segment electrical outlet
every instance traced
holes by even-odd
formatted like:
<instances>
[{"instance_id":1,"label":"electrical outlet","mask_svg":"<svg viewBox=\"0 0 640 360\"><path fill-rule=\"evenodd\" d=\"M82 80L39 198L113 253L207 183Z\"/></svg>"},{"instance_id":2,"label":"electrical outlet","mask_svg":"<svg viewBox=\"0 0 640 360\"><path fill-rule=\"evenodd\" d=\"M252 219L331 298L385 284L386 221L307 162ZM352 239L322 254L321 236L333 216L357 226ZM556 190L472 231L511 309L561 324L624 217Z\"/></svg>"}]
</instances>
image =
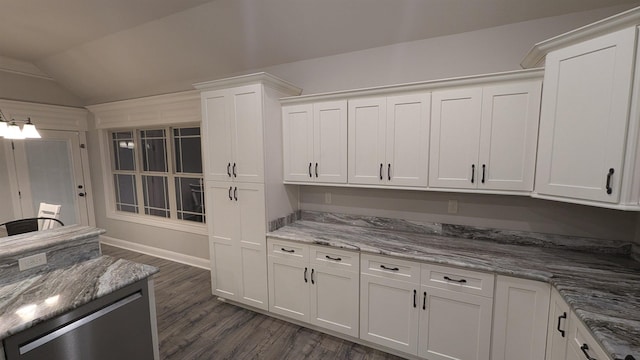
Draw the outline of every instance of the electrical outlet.
<instances>
[{"instance_id":1,"label":"electrical outlet","mask_svg":"<svg viewBox=\"0 0 640 360\"><path fill-rule=\"evenodd\" d=\"M458 201L456 200L449 200L448 203L448 213L451 214L457 214L458 212Z\"/></svg>"},{"instance_id":2,"label":"electrical outlet","mask_svg":"<svg viewBox=\"0 0 640 360\"><path fill-rule=\"evenodd\" d=\"M46 253L41 253L21 258L18 261L19 266L19 270L22 271L26 270L43 265L47 264Z\"/></svg>"},{"instance_id":3,"label":"electrical outlet","mask_svg":"<svg viewBox=\"0 0 640 360\"><path fill-rule=\"evenodd\" d=\"M326 192L325 195L325 204L331 204L332 202L331 194L330 192Z\"/></svg>"}]
</instances>

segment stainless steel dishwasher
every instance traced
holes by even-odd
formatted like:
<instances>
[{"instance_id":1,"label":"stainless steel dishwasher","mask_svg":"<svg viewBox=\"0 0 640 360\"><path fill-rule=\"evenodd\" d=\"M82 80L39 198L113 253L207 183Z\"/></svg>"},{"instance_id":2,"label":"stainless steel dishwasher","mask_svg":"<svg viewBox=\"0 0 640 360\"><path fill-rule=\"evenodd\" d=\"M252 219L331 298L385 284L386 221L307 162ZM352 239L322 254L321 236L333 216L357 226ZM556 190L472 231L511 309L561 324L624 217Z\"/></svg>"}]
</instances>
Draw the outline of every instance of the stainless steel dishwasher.
<instances>
[{"instance_id":1,"label":"stainless steel dishwasher","mask_svg":"<svg viewBox=\"0 0 640 360\"><path fill-rule=\"evenodd\" d=\"M154 360L148 288L147 280L142 280L71 311L4 339L4 344L7 360L143 360Z\"/></svg>"}]
</instances>

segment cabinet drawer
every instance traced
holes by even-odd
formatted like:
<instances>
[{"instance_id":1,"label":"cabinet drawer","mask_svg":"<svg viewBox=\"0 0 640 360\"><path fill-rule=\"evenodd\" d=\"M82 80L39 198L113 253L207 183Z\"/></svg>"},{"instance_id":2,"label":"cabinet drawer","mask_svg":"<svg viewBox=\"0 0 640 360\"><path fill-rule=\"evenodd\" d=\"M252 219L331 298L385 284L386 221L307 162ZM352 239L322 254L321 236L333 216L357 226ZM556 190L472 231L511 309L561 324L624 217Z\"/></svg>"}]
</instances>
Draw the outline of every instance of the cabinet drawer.
<instances>
[{"instance_id":1,"label":"cabinet drawer","mask_svg":"<svg viewBox=\"0 0 640 360\"><path fill-rule=\"evenodd\" d=\"M450 290L488 297L493 297L494 285L494 275L489 273L484 273L436 265L426 264L422 264L421 269L422 273L421 277L423 285Z\"/></svg>"},{"instance_id":2,"label":"cabinet drawer","mask_svg":"<svg viewBox=\"0 0 640 360\"><path fill-rule=\"evenodd\" d=\"M406 261L384 256L370 255L361 255L361 272L367 274L389 278L408 282L418 284L420 277L420 264L414 262Z\"/></svg>"},{"instance_id":3,"label":"cabinet drawer","mask_svg":"<svg viewBox=\"0 0 640 360\"><path fill-rule=\"evenodd\" d=\"M271 238L268 238L267 245L268 243L268 255L276 257L294 259L305 262L308 262L309 256L309 245L301 243L279 240Z\"/></svg>"},{"instance_id":4,"label":"cabinet drawer","mask_svg":"<svg viewBox=\"0 0 640 360\"><path fill-rule=\"evenodd\" d=\"M348 251L330 247L318 246L310 246L310 261L312 266L315 265L325 266L346 271L359 272L359 253L354 251Z\"/></svg>"}]
</instances>

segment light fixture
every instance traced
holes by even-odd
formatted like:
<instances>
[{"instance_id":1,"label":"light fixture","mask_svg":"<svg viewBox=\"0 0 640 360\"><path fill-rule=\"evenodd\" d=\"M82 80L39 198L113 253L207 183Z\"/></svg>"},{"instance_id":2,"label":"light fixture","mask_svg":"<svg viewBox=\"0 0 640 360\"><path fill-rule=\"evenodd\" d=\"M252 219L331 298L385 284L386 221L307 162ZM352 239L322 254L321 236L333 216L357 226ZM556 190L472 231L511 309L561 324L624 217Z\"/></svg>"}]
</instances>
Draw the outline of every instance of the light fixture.
<instances>
[{"instance_id":1,"label":"light fixture","mask_svg":"<svg viewBox=\"0 0 640 360\"><path fill-rule=\"evenodd\" d=\"M41 138L41 136L34 125L28 117L26 121L17 121L13 118L10 123L0 109L0 138L13 139L37 138ZM21 122L25 123L21 130L17 122Z\"/></svg>"}]
</instances>

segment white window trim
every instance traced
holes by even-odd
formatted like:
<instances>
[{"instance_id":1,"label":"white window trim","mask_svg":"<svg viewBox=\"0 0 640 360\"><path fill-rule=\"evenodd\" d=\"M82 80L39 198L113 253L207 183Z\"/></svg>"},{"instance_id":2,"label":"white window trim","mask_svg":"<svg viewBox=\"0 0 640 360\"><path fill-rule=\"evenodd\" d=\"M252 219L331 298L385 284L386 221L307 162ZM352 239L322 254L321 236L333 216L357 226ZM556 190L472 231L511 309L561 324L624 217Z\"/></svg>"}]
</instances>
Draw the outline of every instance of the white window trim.
<instances>
[{"instance_id":1,"label":"white window trim","mask_svg":"<svg viewBox=\"0 0 640 360\"><path fill-rule=\"evenodd\" d=\"M111 160L111 153L110 149L111 141L109 137L110 132L116 130L115 128L98 130L101 158L103 173L109 176L104 176L103 181L105 195L106 217L113 220L125 221L137 224L152 226L201 235L208 235L208 225L204 224L171 218L159 218L155 219L154 216L144 214L143 204L138 204L139 209L139 213L129 213L117 211L115 205L115 193ZM179 127L198 126L201 124L180 124ZM139 128L130 128L138 132ZM164 125L158 125L158 127L167 127Z\"/></svg>"}]
</instances>

